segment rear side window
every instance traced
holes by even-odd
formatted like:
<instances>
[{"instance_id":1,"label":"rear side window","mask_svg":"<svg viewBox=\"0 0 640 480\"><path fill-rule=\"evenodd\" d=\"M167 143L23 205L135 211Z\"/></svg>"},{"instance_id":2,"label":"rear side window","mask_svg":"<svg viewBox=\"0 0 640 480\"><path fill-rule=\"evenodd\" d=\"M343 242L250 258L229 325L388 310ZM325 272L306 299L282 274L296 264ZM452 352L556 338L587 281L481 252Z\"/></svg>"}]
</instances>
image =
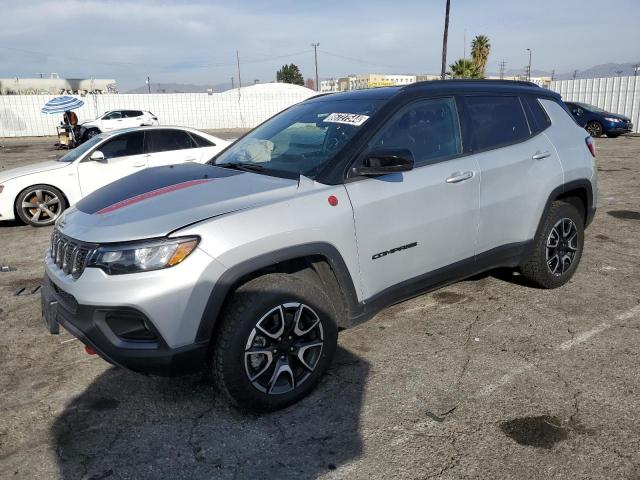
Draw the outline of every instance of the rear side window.
<instances>
[{"instance_id":1,"label":"rear side window","mask_svg":"<svg viewBox=\"0 0 640 480\"><path fill-rule=\"evenodd\" d=\"M551 125L551 121L535 96L522 96L527 111L527 115L532 134L536 134L544 130Z\"/></svg>"},{"instance_id":2,"label":"rear side window","mask_svg":"<svg viewBox=\"0 0 640 480\"><path fill-rule=\"evenodd\" d=\"M471 126L473 150L485 150L518 142L529 138L530 132L522 105L518 97L514 96L475 96L466 98L467 112Z\"/></svg>"},{"instance_id":3,"label":"rear side window","mask_svg":"<svg viewBox=\"0 0 640 480\"><path fill-rule=\"evenodd\" d=\"M196 134L191 133L191 138L194 140L198 147L207 147L214 146L216 145L212 142Z\"/></svg>"},{"instance_id":4,"label":"rear side window","mask_svg":"<svg viewBox=\"0 0 640 480\"><path fill-rule=\"evenodd\" d=\"M119 135L96 148L103 153L105 158L108 159L136 155L141 155L143 152L143 146L144 132L134 132L130 133Z\"/></svg>"},{"instance_id":5,"label":"rear side window","mask_svg":"<svg viewBox=\"0 0 640 480\"><path fill-rule=\"evenodd\" d=\"M427 165L461 153L461 138L456 105L453 98L433 98L411 103L394 115L391 119L373 139L372 145L376 147L406 148L412 151L417 166Z\"/></svg>"},{"instance_id":6,"label":"rear side window","mask_svg":"<svg viewBox=\"0 0 640 480\"><path fill-rule=\"evenodd\" d=\"M125 117L131 118L136 117L142 116L142 112L140 111L124 111L123 113Z\"/></svg>"},{"instance_id":7,"label":"rear side window","mask_svg":"<svg viewBox=\"0 0 640 480\"><path fill-rule=\"evenodd\" d=\"M146 135L147 153L153 153L176 150L196 148L196 145L187 132L179 130L147 130Z\"/></svg>"}]
</instances>

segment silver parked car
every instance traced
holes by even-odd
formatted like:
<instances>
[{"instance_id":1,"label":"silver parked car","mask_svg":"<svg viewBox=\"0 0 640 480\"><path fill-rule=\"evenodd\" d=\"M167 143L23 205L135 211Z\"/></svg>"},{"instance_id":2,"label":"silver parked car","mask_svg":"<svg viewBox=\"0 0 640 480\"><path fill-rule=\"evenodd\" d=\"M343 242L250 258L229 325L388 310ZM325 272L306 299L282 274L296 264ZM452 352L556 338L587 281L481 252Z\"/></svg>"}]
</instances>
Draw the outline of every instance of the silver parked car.
<instances>
[{"instance_id":1,"label":"silver parked car","mask_svg":"<svg viewBox=\"0 0 640 480\"><path fill-rule=\"evenodd\" d=\"M435 81L410 85L317 96L292 107L265 122L206 164L181 164L148 169L97 190L66 211L57 222L46 257L42 300L44 316L52 334L62 325L107 361L138 371L163 375L208 368L231 401L243 408L263 411L281 408L301 399L317 384L335 354L338 329L366 320L385 306L495 267L518 268L529 282L544 288L561 287L575 272L583 252L584 231L594 216L597 189L591 138L575 123L555 93L524 82L488 81Z\"/></svg>"}]
</instances>

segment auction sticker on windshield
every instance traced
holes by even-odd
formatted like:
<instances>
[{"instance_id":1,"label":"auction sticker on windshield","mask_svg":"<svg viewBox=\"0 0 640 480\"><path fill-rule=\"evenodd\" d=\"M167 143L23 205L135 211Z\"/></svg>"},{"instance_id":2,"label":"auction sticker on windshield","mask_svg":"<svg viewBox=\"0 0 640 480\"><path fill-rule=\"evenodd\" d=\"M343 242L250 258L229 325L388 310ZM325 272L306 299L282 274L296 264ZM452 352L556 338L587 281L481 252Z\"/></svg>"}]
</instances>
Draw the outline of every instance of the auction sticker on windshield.
<instances>
[{"instance_id":1,"label":"auction sticker on windshield","mask_svg":"<svg viewBox=\"0 0 640 480\"><path fill-rule=\"evenodd\" d=\"M338 123L351 125L356 126L360 126L370 117L366 115L345 113L332 113L323 120L326 123Z\"/></svg>"}]
</instances>

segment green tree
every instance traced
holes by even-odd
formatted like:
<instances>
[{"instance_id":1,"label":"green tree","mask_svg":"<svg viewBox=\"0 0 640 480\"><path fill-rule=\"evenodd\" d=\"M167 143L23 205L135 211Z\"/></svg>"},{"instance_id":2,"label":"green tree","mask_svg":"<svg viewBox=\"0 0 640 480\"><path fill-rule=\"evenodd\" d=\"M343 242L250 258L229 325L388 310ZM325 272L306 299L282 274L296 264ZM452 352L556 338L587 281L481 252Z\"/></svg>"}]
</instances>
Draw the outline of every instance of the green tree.
<instances>
[{"instance_id":1,"label":"green tree","mask_svg":"<svg viewBox=\"0 0 640 480\"><path fill-rule=\"evenodd\" d=\"M488 36L482 35L478 35L471 41L471 55L477 71L483 78L485 74L485 70L491 47Z\"/></svg>"},{"instance_id":2,"label":"green tree","mask_svg":"<svg viewBox=\"0 0 640 480\"><path fill-rule=\"evenodd\" d=\"M304 85L304 79L298 67L294 63L289 65L283 65L281 69L277 71L277 80L278 82L294 84L299 85Z\"/></svg>"},{"instance_id":3,"label":"green tree","mask_svg":"<svg viewBox=\"0 0 640 480\"><path fill-rule=\"evenodd\" d=\"M473 60L461 58L454 63L450 65L451 73L452 78L470 78L475 79L482 78L482 76L478 70Z\"/></svg>"}]
</instances>

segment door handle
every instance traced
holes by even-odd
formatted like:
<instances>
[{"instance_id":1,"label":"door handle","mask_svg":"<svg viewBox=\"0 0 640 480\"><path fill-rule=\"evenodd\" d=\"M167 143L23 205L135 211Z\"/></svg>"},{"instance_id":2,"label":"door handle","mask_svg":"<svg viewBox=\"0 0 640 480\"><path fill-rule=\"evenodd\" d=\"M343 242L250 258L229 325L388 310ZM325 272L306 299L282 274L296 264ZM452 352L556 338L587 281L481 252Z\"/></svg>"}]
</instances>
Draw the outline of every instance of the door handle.
<instances>
[{"instance_id":1,"label":"door handle","mask_svg":"<svg viewBox=\"0 0 640 480\"><path fill-rule=\"evenodd\" d=\"M548 157L551 156L551 152L547 151L543 152L537 151L534 155L533 154L531 158L535 160L540 160Z\"/></svg>"},{"instance_id":2,"label":"door handle","mask_svg":"<svg viewBox=\"0 0 640 480\"><path fill-rule=\"evenodd\" d=\"M146 166L146 163L142 162L138 162L131 165L134 167L142 167Z\"/></svg>"},{"instance_id":3,"label":"door handle","mask_svg":"<svg viewBox=\"0 0 640 480\"><path fill-rule=\"evenodd\" d=\"M475 172L471 171L467 171L462 173L458 172L452 173L446 180L447 183L456 183L464 181L469 179L473 177Z\"/></svg>"},{"instance_id":4,"label":"door handle","mask_svg":"<svg viewBox=\"0 0 640 480\"><path fill-rule=\"evenodd\" d=\"M187 162L196 161L196 158L194 157L188 157L190 158L186 158L185 161Z\"/></svg>"}]
</instances>

